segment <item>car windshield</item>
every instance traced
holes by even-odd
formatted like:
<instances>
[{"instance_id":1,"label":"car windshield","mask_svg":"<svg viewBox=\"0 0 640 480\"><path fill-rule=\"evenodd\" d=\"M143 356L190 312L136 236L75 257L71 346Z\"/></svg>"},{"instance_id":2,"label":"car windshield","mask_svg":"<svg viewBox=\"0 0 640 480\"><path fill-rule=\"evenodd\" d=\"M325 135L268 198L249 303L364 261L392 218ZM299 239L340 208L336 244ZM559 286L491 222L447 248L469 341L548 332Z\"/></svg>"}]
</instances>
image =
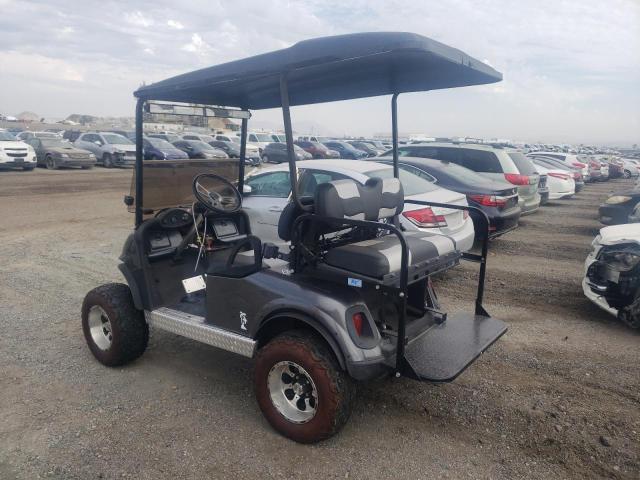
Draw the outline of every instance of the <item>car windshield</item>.
<instances>
[{"instance_id":1,"label":"car windshield","mask_svg":"<svg viewBox=\"0 0 640 480\"><path fill-rule=\"evenodd\" d=\"M508 152L509 157L512 159L518 169L519 173L523 175L531 175L536 173L536 171L530 159L529 159L523 154L519 152Z\"/></svg>"},{"instance_id":2,"label":"car windshield","mask_svg":"<svg viewBox=\"0 0 640 480\"><path fill-rule=\"evenodd\" d=\"M175 147L170 143L165 140L157 138L147 138L146 140L154 147L160 149L166 149L164 150L171 149L175 149Z\"/></svg>"},{"instance_id":3,"label":"car windshield","mask_svg":"<svg viewBox=\"0 0 640 480\"><path fill-rule=\"evenodd\" d=\"M417 195L420 194L434 191L438 188L428 181L404 169L400 169L399 173L399 177L402 184L405 196ZM384 179L389 179L394 177L392 168L388 168L365 172L365 175L371 178L376 177Z\"/></svg>"},{"instance_id":4,"label":"car windshield","mask_svg":"<svg viewBox=\"0 0 640 480\"><path fill-rule=\"evenodd\" d=\"M43 146L49 148L57 148L55 147L64 148L71 148L72 146L73 145L69 142L64 140L59 139L47 138L41 138L40 140Z\"/></svg>"},{"instance_id":5,"label":"car windshield","mask_svg":"<svg viewBox=\"0 0 640 480\"><path fill-rule=\"evenodd\" d=\"M206 143L202 141L190 140L188 141L187 141L190 145L196 149L201 150L214 150L214 147L213 147L207 143Z\"/></svg>"},{"instance_id":6,"label":"car windshield","mask_svg":"<svg viewBox=\"0 0 640 480\"><path fill-rule=\"evenodd\" d=\"M104 139L107 144L128 145L133 145L134 143L130 140L127 138L117 134L102 134L103 139Z\"/></svg>"},{"instance_id":7,"label":"car windshield","mask_svg":"<svg viewBox=\"0 0 640 480\"><path fill-rule=\"evenodd\" d=\"M257 141L261 142L265 142L269 143L273 142L273 139L270 134L266 134L256 133L255 135L257 139Z\"/></svg>"},{"instance_id":8,"label":"car windshield","mask_svg":"<svg viewBox=\"0 0 640 480\"><path fill-rule=\"evenodd\" d=\"M0 131L0 141L16 141L17 139L12 135L8 132L4 131Z\"/></svg>"}]
</instances>

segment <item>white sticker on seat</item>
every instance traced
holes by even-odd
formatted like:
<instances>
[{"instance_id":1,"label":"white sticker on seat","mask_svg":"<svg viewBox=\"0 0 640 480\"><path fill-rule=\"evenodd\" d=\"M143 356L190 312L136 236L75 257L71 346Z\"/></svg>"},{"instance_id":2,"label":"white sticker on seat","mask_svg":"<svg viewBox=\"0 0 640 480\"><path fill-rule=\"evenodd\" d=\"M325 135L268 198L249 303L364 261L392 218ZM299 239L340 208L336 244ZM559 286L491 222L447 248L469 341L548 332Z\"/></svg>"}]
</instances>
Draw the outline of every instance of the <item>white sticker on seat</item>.
<instances>
[{"instance_id":1,"label":"white sticker on seat","mask_svg":"<svg viewBox=\"0 0 640 480\"><path fill-rule=\"evenodd\" d=\"M186 293L190 293L202 290L206 288L206 284L204 279L202 275L197 276L193 277L182 280L183 285Z\"/></svg>"}]
</instances>

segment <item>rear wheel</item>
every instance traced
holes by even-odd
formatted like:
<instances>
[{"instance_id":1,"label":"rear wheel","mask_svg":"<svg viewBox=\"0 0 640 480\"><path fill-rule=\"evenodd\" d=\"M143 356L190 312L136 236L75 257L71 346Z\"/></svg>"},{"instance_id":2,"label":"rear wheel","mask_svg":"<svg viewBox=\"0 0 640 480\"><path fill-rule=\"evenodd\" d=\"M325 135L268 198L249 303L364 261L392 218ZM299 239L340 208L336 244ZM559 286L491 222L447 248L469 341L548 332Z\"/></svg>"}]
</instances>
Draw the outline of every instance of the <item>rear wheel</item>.
<instances>
[{"instance_id":1,"label":"rear wheel","mask_svg":"<svg viewBox=\"0 0 640 480\"><path fill-rule=\"evenodd\" d=\"M268 343L258 352L254 373L254 385L257 401L263 413L273 428L286 437L301 443L314 443L330 437L339 431L347 421L350 415L355 394L355 385L347 373L341 370L332 352L322 340L309 332L295 330L284 333Z\"/></svg>"},{"instance_id":2,"label":"rear wheel","mask_svg":"<svg viewBox=\"0 0 640 480\"><path fill-rule=\"evenodd\" d=\"M91 351L98 361L107 366L118 366L131 362L143 354L147 346L149 333L147 324L144 318L143 313L135 308L129 287L123 284L111 283L93 289L86 295L82 307L82 326L85 339Z\"/></svg>"},{"instance_id":3,"label":"rear wheel","mask_svg":"<svg viewBox=\"0 0 640 480\"><path fill-rule=\"evenodd\" d=\"M107 153L106 152L103 156L103 166L106 168L111 168L115 165L113 165L113 161L111 155Z\"/></svg>"},{"instance_id":4,"label":"rear wheel","mask_svg":"<svg viewBox=\"0 0 640 480\"><path fill-rule=\"evenodd\" d=\"M45 160L46 168L52 170L58 169L58 166L54 158L50 155L48 155Z\"/></svg>"}]
</instances>

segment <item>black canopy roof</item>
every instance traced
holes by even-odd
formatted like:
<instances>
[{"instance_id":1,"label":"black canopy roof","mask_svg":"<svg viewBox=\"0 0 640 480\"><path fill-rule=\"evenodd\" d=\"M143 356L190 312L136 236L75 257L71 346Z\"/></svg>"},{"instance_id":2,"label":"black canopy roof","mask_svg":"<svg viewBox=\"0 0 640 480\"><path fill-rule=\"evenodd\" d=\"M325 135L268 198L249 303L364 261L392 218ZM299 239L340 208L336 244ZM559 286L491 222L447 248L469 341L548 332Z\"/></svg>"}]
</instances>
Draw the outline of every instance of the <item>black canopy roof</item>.
<instances>
[{"instance_id":1,"label":"black canopy roof","mask_svg":"<svg viewBox=\"0 0 640 480\"><path fill-rule=\"evenodd\" d=\"M198 70L142 87L133 94L137 97L145 99L217 105L247 109L261 109L281 107L280 86L281 73L286 73L291 105L301 105L416 91L421 91L499 82L503 76L494 69L456 49L417 34L390 32L377 32L342 35L306 40L284 49Z\"/></svg>"}]
</instances>

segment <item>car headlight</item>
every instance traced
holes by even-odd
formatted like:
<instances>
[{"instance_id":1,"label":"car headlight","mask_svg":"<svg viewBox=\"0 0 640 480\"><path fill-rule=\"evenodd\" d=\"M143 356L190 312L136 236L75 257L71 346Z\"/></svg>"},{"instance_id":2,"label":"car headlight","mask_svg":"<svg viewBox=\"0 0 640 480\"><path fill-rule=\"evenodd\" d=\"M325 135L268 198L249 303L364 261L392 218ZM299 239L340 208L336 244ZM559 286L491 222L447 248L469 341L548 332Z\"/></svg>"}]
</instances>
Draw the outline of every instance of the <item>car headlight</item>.
<instances>
[{"instance_id":1,"label":"car headlight","mask_svg":"<svg viewBox=\"0 0 640 480\"><path fill-rule=\"evenodd\" d=\"M95 159L96 157L93 153L89 153L88 156L91 159Z\"/></svg>"},{"instance_id":2,"label":"car headlight","mask_svg":"<svg viewBox=\"0 0 640 480\"><path fill-rule=\"evenodd\" d=\"M614 195L610 197L604 202L607 204L617 204L624 203L629 201L633 198L632 197L624 195Z\"/></svg>"},{"instance_id":3,"label":"car headlight","mask_svg":"<svg viewBox=\"0 0 640 480\"><path fill-rule=\"evenodd\" d=\"M63 158L69 158L69 155L65 153L60 153L60 157Z\"/></svg>"},{"instance_id":4,"label":"car headlight","mask_svg":"<svg viewBox=\"0 0 640 480\"><path fill-rule=\"evenodd\" d=\"M626 250L610 250L602 253L601 260L607 264L611 268L618 271L623 272L629 271L636 267L640 261L640 255L634 252Z\"/></svg>"}]
</instances>

